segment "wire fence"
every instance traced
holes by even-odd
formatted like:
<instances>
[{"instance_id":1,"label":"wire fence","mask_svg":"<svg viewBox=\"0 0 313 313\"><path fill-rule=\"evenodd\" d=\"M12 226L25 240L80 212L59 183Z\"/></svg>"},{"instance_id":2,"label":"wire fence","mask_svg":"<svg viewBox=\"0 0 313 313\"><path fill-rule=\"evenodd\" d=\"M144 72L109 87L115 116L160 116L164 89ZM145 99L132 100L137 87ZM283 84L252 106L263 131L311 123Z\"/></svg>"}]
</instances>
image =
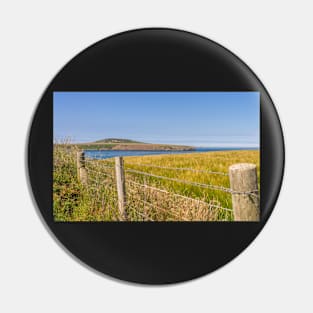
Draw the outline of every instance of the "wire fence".
<instances>
[{"instance_id":1,"label":"wire fence","mask_svg":"<svg viewBox=\"0 0 313 313\"><path fill-rule=\"evenodd\" d=\"M177 167L168 167L155 165L142 163L134 163L127 161L127 164L130 165L138 166L143 167L159 168L168 170L181 171L187 171L199 173L203 173L217 175L228 176L228 173L214 171L204 170L199 170L191 168Z\"/></svg>"},{"instance_id":2,"label":"wire fence","mask_svg":"<svg viewBox=\"0 0 313 313\"><path fill-rule=\"evenodd\" d=\"M85 159L85 168L87 176L87 182L85 185L88 195L91 200L91 206L96 210L103 210L102 215L108 220L119 220L119 215L116 209L116 205L118 198L116 188L114 168L101 163L98 163L97 160Z\"/></svg>"},{"instance_id":3,"label":"wire fence","mask_svg":"<svg viewBox=\"0 0 313 313\"><path fill-rule=\"evenodd\" d=\"M151 164L134 163L119 157L109 159L85 158L84 152L78 152L77 159L78 178L87 177L84 182L89 193L94 199L96 206L100 206L109 211L109 215L116 220L139 221L220 221L243 220L255 220L259 218L259 196L257 183L251 184L251 175L256 175L255 166L253 171L242 170L227 173L207 170L182 167L169 167ZM223 186L178 178L175 174L183 171L195 173L201 175L217 175L222 177L224 181L229 181L231 186ZM240 204L240 211L247 210L242 219L234 206ZM170 174L167 176L153 172L153 168ZM246 175L249 186L245 186L242 175ZM251 217L249 211L257 211Z\"/></svg>"}]
</instances>

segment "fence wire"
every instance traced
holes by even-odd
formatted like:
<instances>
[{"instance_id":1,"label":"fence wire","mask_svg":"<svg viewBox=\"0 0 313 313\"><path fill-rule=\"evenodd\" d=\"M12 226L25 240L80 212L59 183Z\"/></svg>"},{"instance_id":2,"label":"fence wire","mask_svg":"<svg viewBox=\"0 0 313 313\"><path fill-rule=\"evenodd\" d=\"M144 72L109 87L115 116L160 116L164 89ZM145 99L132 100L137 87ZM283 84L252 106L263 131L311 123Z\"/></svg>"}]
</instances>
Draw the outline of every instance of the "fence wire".
<instances>
[{"instance_id":1,"label":"fence wire","mask_svg":"<svg viewBox=\"0 0 313 313\"><path fill-rule=\"evenodd\" d=\"M115 183L115 178L114 171L112 171L113 167L106 166L102 164L97 159L96 161L87 159L85 161L85 166L87 173L87 193L91 202L91 205L95 211L96 210L98 215L103 216L104 219L113 220L117 221L120 219L117 208L117 195Z\"/></svg>"},{"instance_id":2,"label":"fence wire","mask_svg":"<svg viewBox=\"0 0 313 313\"><path fill-rule=\"evenodd\" d=\"M146 217L147 215L152 219L154 218L153 214L155 209L158 217L157 220L161 221L164 220L178 220L185 221L200 220L204 221L215 220L222 220L224 215L228 220L232 218L232 209L221 206L218 201L214 201L206 202L200 199L192 198L188 197L165 190L160 189L149 185L145 185L129 179L126 180L128 194L128 198L133 200L137 204L137 208L145 211ZM151 210L147 211L144 206L148 205ZM138 202L144 205L143 206L138 206Z\"/></svg>"},{"instance_id":3,"label":"fence wire","mask_svg":"<svg viewBox=\"0 0 313 313\"><path fill-rule=\"evenodd\" d=\"M126 165L130 165L142 167L147 167L164 169L177 171L188 171L198 173L202 173L215 175L228 176L228 173L215 171L205 170L199 170L190 168L174 167L167 167L149 164L137 163L133 163L128 161L124 164Z\"/></svg>"},{"instance_id":4,"label":"fence wire","mask_svg":"<svg viewBox=\"0 0 313 313\"><path fill-rule=\"evenodd\" d=\"M237 194L248 195L252 196L257 197L257 194L258 190L253 190L248 192L244 191L235 191L230 188L226 188L226 187L208 184L200 183L173 178L159 175L152 174L147 172L135 170L133 169L125 169L125 172L127 172L139 174L156 178L161 179L172 181L179 183L187 184L198 187L207 188L214 190L217 190L225 192L232 194Z\"/></svg>"},{"instance_id":5,"label":"fence wire","mask_svg":"<svg viewBox=\"0 0 313 313\"><path fill-rule=\"evenodd\" d=\"M217 185L201 183L177 178L158 175L144 171L127 167L130 165L133 166L149 168L158 168L176 171L188 171L215 175L228 176L227 173L205 170L198 170L189 168L164 167L151 164L139 164L126 161L124 170L125 174L126 194L126 212L129 221L173 221L178 220L182 221L203 220L220 221L233 219L233 210L221 204L217 197L208 201L205 195L203 199L191 197L177 193L171 190L160 189L146 179L150 177L159 180L167 180L173 182L230 194L244 194L258 198L258 190L254 190L247 192L239 192L227 187ZM102 199L102 204L107 201L109 196L114 198L114 208L118 213L117 204L116 175L113 160L103 160L86 158L85 162L88 175L88 182L90 190L94 193L99 187L101 192L97 195Z\"/></svg>"},{"instance_id":6,"label":"fence wire","mask_svg":"<svg viewBox=\"0 0 313 313\"><path fill-rule=\"evenodd\" d=\"M202 200L189 197L164 190L148 185L138 183L138 182L131 180L127 180L128 183L139 186L144 188L148 188L159 192L168 194L172 196L181 198L186 200L195 201L199 203L200 203L211 206L212 207L232 212L232 209L216 205L206 202Z\"/></svg>"}]
</instances>

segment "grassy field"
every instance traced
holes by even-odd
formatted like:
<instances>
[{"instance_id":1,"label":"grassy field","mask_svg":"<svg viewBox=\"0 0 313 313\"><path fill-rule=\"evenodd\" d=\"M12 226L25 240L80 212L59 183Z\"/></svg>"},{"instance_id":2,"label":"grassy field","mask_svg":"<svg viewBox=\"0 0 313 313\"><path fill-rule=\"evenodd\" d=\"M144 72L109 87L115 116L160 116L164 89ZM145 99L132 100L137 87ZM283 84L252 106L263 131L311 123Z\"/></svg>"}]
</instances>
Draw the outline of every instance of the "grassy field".
<instances>
[{"instance_id":1,"label":"grassy field","mask_svg":"<svg viewBox=\"0 0 313 313\"><path fill-rule=\"evenodd\" d=\"M136 172L137 171L184 181L221 186L229 188L229 176L212 173L207 173L203 171L210 171L222 173L227 173L229 166L235 163L253 163L257 165L258 177L260 181L259 150L253 151L231 151L182 154L160 155L124 158L125 167L127 198L127 212L128 220L134 221L233 221L231 195L223 191L215 190L141 174ZM55 146L54 153L53 212L56 221L120 221L117 205L117 197L115 183L114 160L110 159L102 160L86 160L86 166L88 173L88 183L85 187L77 181L76 156L76 148L72 146ZM171 168L187 168L191 170L179 170Z\"/></svg>"}]
</instances>

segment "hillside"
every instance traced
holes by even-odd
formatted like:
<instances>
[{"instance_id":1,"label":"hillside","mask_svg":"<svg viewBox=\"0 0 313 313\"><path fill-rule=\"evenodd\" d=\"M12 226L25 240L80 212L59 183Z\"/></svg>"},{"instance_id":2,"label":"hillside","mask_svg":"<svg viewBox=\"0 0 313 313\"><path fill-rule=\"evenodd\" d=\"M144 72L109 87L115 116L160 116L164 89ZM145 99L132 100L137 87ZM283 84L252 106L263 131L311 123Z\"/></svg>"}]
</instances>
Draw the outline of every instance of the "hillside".
<instances>
[{"instance_id":1,"label":"hillside","mask_svg":"<svg viewBox=\"0 0 313 313\"><path fill-rule=\"evenodd\" d=\"M144 143L142 142L136 141L128 139L112 138L107 138L105 139L98 140L93 142L97 144L100 143L111 144L128 143Z\"/></svg>"},{"instance_id":2,"label":"hillside","mask_svg":"<svg viewBox=\"0 0 313 313\"><path fill-rule=\"evenodd\" d=\"M106 138L108 139L103 139L92 142L86 143L80 143L76 144L79 148L87 150L136 150L153 151L157 150L166 151L174 151L180 150L189 151L194 150L194 147L181 145L159 144L146 143L135 141L129 139L111 138Z\"/></svg>"}]
</instances>

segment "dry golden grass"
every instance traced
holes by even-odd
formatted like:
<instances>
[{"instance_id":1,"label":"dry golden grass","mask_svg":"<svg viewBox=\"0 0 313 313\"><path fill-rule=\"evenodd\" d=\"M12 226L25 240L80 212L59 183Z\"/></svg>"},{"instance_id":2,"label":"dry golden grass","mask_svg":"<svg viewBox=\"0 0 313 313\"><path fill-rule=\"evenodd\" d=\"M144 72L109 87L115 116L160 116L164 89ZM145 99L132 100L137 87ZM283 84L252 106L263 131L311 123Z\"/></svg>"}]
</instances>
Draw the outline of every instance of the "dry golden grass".
<instances>
[{"instance_id":1,"label":"dry golden grass","mask_svg":"<svg viewBox=\"0 0 313 313\"><path fill-rule=\"evenodd\" d=\"M209 171L227 173L229 166L235 163L253 163L257 165L259 180L260 174L260 163L259 151L224 151L199 153L159 155L124 158L125 166L127 198L127 215L129 221L233 221L231 195L223 191L215 190L140 174L129 170L133 170L185 181L220 186L229 188L229 181L228 176L202 172ZM88 172L88 186L82 186L77 180L76 170L75 147L67 148L55 145L54 158L54 216L56 221L119 221L119 216L117 206L117 197L115 183L114 160L110 159L102 160L87 160L86 165ZM193 170L174 170L170 167L177 168L189 168ZM148 166L148 165L158 166L161 168Z\"/></svg>"}]
</instances>

